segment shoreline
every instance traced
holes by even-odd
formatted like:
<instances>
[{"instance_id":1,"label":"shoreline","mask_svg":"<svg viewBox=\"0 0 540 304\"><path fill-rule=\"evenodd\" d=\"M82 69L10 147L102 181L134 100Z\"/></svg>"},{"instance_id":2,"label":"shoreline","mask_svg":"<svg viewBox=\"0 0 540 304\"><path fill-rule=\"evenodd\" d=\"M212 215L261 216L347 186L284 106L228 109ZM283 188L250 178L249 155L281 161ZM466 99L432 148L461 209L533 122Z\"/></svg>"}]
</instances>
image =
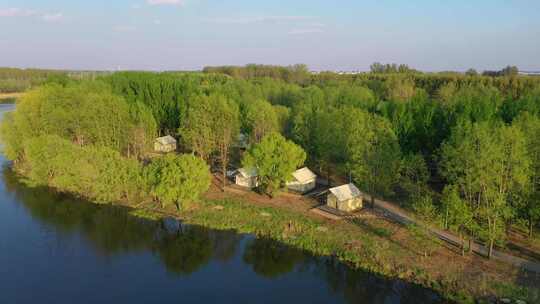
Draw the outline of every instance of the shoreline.
<instances>
[{"instance_id":1,"label":"shoreline","mask_svg":"<svg viewBox=\"0 0 540 304\"><path fill-rule=\"evenodd\" d=\"M121 206L131 209L130 214L137 217L153 220L172 217L189 225L197 225L216 230L234 230L238 233L250 234L271 239L307 252L315 256L334 258L355 270L362 271L391 280L401 280L433 291L439 295L444 303L477 303L479 299L486 298L452 286L457 282L447 279L454 274L446 272L447 276L436 276L416 265L398 261L403 252L398 252L400 246L387 241L374 233L360 229L354 232L340 224L312 216L308 216L297 211L273 206L262 206L257 203L245 201L242 197L221 199L200 199L190 210L178 211L172 207L161 209L149 202L134 204L125 201L102 203L85 200L91 203L101 205ZM521 295L528 291L514 284L505 284L498 287L503 291L490 294L502 298L527 299ZM17 173L20 179L26 178Z\"/></svg>"},{"instance_id":2,"label":"shoreline","mask_svg":"<svg viewBox=\"0 0 540 304\"><path fill-rule=\"evenodd\" d=\"M390 226L381 226L368 220L352 223L348 221L332 221L302 210L304 206L290 204L284 196L278 195L272 200L257 199L260 195L248 192L252 195L240 195L221 191L214 183L208 192L188 209L178 210L172 206L162 208L148 198L144 198L137 203L125 200L113 202L96 202L74 193L59 191L54 188L46 186L50 190L77 198L93 204L124 207L129 209L129 214L143 219L158 220L168 217L172 217L189 225L196 225L217 230L234 230L238 233L246 233L271 239L304 251L315 256L334 258L354 270L366 272L390 280L399 280L431 290L441 297L444 303L492 303L488 300L507 298L524 300L528 303L536 303L540 289L535 286L521 286L516 283L519 275L518 270L506 264L488 260L471 254L463 258L454 250L439 244L433 252L426 255L423 247L434 247L430 240L424 240L418 245L415 238L411 242L409 228L396 223L386 223L387 219L373 217L379 221L384 222ZM30 181L14 167L7 159L3 166L14 173L21 184L28 186ZM479 275L479 271L488 273ZM396 240L393 235L400 235ZM393 231L397 226L399 231Z\"/></svg>"}]
</instances>

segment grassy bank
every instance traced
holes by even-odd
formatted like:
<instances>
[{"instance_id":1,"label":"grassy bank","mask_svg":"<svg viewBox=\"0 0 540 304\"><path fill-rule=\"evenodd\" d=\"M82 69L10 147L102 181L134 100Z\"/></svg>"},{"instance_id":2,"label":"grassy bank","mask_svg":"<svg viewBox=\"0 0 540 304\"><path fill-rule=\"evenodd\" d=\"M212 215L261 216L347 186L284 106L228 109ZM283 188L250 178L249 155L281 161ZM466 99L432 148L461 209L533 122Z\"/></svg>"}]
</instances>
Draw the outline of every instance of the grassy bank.
<instances>
[{"instance_id":1,"label":"grassy bank","mask_svg":"<svg viewBox=\"0 0 540 304\"><path fill-rule=\"evenodd\" d=\"M1 93L0 91L0 104L15 103L21 96L22 98L23 93Z\"/></svg>"},{"instance_id":2,"label":"grassy bank","mask_svg":"<svg viewBox=\"0 0 540 304\"><path fill-rule=\"evenodd\" d=\"M167 214L181 218L185 223L199 225L214 229L233 229L243 233L251 233L273 239L320 256L333 256L354 268L372 272L390 278L397 278L412 282L434 290L450 301L461 303L473 303L478 300L487 302L488 296L506 297L525 300L532 304L538 300L538 293L531 289L520 287L512 282L512 278L504 264L492 270L492 274L478 274L478 269L473 269L477 276L472 276L469 269L454 267L444 260L437 257L440 252L449 251L436 243L430 256L426 257L413 244L417 239L403 239L397 241L387 236L394 233L390 229L379 227L368 221L361 221L357 223L338 223L310 217L294 211L256 205L241 200L224 199L226 200L208 200L202 201L189 210L179 213L173 209L159 210L150 205L143 205L133 213L138 216L154 218ZM465 264L474 262L479 257L469 257ZM424 241L421 246L430 246ZM499 271L505 275L496 276Z\"/></svg>"}]
</instances>

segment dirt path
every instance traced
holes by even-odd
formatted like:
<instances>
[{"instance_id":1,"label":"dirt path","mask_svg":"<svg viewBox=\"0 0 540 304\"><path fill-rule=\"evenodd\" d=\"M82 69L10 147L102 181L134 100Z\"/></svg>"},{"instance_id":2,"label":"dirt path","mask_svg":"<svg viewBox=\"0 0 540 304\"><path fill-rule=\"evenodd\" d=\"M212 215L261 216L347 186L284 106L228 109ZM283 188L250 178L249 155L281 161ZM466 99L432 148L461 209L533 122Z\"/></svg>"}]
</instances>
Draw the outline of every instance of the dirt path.
<instances>
[{"instance_id":1,"label":"dirt path","mask_svg":"<svg viewBox=\"0 0 540 304\"><path fill-rule=\"evenodd\" d=\"M391 218L403 224L417 223L418 222L408 215L406 211L398 207L394 204L383 200L375 199L375 208L381 209L383 211ZM492 258L499 261L505 262L529 271L540 273L540 264L493 249ZM446 231L426 226L426 228L442 240L451 244L459 247L461 243L460 238ZM486 247L474 242L471 245L471 250L483 256L487 256L488 250Z\"/></svg>"}]
</instances>

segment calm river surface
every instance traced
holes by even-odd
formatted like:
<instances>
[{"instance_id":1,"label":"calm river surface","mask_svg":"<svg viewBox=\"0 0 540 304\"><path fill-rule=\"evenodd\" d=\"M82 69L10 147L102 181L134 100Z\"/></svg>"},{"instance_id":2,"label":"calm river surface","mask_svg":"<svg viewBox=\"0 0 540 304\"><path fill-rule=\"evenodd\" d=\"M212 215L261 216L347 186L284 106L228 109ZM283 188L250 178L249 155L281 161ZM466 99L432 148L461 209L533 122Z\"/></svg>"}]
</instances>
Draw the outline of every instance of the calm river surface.
<instances>
[{"instance_id":1,"label":"calm river surface","mask_svg":"<svg viewBox=\"0 0 540 304\"><path fill-rule=\"evenodd\" d=\"M184 227L172 221L159 222L144 220L132 216L123 208L97 205L52 193L46 189L29 188L21 184L9 169L5 159L0 153L0 303L230 303L439 303L438 296L431 291L399 281L391 281L351 269L327 258L314 257L279 243L229 231L217 231L194 226ZM14 107L9 105L0 105L0 115Z\"/></svg>"}]
</instances>

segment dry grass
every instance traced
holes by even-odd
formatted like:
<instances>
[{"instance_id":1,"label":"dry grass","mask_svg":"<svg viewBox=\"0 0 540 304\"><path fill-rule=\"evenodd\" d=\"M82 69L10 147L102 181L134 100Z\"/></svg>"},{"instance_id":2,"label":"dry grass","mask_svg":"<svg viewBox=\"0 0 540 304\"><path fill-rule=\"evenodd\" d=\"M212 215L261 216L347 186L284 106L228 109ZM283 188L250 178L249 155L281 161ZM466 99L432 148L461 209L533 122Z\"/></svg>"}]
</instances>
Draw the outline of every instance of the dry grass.
<instances>
[{"instance_id":1,"label":"dry grass","mask_svg":"<svg viewBox=\"0 0 540 304\"><path fill-rule=\"evenodd\" d=\"M17 99L23 96L25 94L23 93L1 93L0 91L0 100L5 99Z\"/></svg>"}]
</instances>

